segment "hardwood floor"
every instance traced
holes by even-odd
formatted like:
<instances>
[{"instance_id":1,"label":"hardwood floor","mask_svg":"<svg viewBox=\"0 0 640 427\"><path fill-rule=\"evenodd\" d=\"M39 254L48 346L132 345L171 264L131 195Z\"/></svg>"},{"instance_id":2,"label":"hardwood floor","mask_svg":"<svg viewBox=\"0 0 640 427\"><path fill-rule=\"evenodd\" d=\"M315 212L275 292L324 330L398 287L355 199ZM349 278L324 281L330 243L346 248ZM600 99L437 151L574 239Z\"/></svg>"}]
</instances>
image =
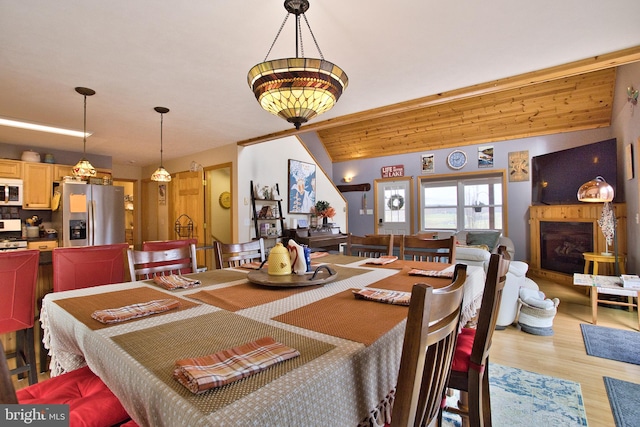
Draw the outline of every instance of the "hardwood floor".
<instances>
[{"instance_id":1,"label":"hardwood floor","mask_svg":"<svg viewBox=\"0 0 640 427\"><path fill-rule=\"evenodd\" d=\"M557 284L545 279L534 277L533 279L548 297L557 297L561 300L553 326L554 336L538 336L525 333L512 326L494 333L493 344L490 358L493 362L542 374L566 379L580 383L585 405L589 427L609 427L615 425L603 381L603 375L633 382L640 382L640 366L586 355L580 327L580 323L591 323L591 314L590 301L584 288ZM638 321L637 312L600 306L598 310L598 325L636 331ZM27 380L14 381L16 388L28 386ZM47 379L49 374L40 374L39 381Z\"/></svg>"},{"instance_id":2,"label":"hardwood floor","mask_svg":"<svg viewBox=\"0 0 640 427\"><path fill-rule=\"evenodd\" d=\"M558 297L560 302L553 326L554 336L539 336L528 334L519 330L513 325L501 331L494 331L490 360L493 362L538 373L566 379L580 383L589 427L608 426L615 426L604 384L603 375L632 382L640 382L640 366L586 355L580 327L581 323L591 324L590 298L585 294L585 288L576 286L560 285L542 278L532 277L548 298ZM636 311L630 312L626 309L607 308L600 305L598 309L598 325L620 329L637 331L638 315Z\"/></svg>"}]
</instances>

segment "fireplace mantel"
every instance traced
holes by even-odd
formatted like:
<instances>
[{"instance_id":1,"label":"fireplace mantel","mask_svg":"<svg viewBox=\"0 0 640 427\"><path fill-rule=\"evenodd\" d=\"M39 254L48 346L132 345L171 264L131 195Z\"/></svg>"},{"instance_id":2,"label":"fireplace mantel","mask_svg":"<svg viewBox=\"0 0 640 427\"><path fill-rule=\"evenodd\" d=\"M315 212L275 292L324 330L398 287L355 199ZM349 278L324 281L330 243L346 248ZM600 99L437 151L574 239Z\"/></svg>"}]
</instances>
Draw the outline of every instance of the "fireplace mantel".
<instances>
[{"instance_id":1,"label":"fireplace mantel","mask_svg":"<svg viewBox=\"0 0 640 427\"><path fill-rule=\"evenodd\" d=\"M604 252L606 244L605 239L597 223L601 216L603 203L583 203L582 204L570 205L530 206L529 213L531 255L529 272L534 275L547 278L565 284L573 284L573 275L542 269L541 265L540 222L550 221L555 222L586 222L592 224L594 240L593 244L594 252ZM626 235L626 204L613 204L615 215L617 219L617 226L616 231L618 246L618 253L627 254ZM614 251L612 244L608 250Z\"/></svg>"}]
</instances>

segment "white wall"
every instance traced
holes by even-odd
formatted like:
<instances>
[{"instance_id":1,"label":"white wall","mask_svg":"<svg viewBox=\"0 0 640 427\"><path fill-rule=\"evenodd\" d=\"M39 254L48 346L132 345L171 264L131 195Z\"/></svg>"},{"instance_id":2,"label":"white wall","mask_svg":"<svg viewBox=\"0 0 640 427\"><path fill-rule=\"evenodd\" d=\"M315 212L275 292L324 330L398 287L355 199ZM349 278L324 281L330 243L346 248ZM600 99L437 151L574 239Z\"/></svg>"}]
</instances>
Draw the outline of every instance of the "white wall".
<instances>
[{"instance_id":1,"label":"white wall","mask_svg":"<svg viewBox=\"0 0 640 427\"><path fill-rule=\"evenodd\" d=\"M237 180L239 189L237 201L238 223L238 241L247 241L254 237L250 199L250 181L263 185L274 185L278 183L283 201L282 207L285 218L285 227L289 229L293 224L292 220L301 218L308 219L309 215L292 214L288 213L287 197L288 193L288 160L293 159L317 165L316 172L316 200L327 200L335 209L337 213L332 221L340 226L342 232L346 232L346 204L340 193L335 187L330 177L326 175L310 153L298 139L292 136L276 140L239 148L238 159L238 171Z\"/></svg>"}]
</instances>

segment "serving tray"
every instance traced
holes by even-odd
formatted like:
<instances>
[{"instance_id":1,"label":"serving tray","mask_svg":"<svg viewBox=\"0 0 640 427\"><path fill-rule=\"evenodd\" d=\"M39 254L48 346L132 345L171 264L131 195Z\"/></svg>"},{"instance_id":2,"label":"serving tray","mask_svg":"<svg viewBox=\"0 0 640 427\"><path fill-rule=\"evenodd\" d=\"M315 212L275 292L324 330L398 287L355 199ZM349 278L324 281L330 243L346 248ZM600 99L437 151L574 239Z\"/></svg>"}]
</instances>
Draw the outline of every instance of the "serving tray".
<instances>
[{"instance_id":1,"label":"serving tray","mask_svg":"<svg viewBox=\"0 0 640 427\"><path fill-rule=\"evenodd\" d=\"M248 273L248 280L252 283L266 286L277 287L298 287L322 285L334 281L338 275L336 271L325 265L323 265L316 268L315 272L310 272L303 275L292 274L286 275L269 275L266 270L255 270Z\"/></svg>"}]
</instances>

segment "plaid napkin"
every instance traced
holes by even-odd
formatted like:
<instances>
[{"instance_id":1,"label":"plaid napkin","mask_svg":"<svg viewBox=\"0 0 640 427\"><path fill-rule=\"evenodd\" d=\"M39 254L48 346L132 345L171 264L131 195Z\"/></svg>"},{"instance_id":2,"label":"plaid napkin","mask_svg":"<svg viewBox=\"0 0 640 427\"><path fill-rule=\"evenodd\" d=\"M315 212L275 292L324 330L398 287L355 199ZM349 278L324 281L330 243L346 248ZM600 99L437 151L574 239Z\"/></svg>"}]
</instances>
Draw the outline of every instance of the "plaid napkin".
<instances>
[{"instance_id":1,"label":"plaid napkin","mask_svg":"<svg viewBox=\"0 0 640 427\"><path fill-rule=\"evenodd\" d=\"M368 259L366 263L369 264L384 265L395 261L399 258L396 256L381 256L378 258L372 258Z\"/></svg>"},{"instance_id":2,"label":"plaid napkin","mask_svg":"<svg viewBox=\"0 0 640 427\"><path fill-rule=\"evenodd\" d=\"M408 273L409 275L416 276L434 277L441 278L453 278L454 271L450 271L444 270L440 271L434 270L429 270L411 269Z\"/></svg>"},{"instance_id":3,"label":"plaid napkin","mask_svg":"<svg viewBox=\"0 0 640 427\"><path fill-rule=\"evenodd\" d=\"M311 252L310 257L310 259L314 259L323 257L329 255L329 253L327 252Z\"/></svg>"},{"instance_id":4,"label":"plaid napkin","mask_svg":"<svg viewBox=\"0 0 640 427\"><path fill-rule=\"evenodd\" d=\"M264 370L277 363L299 356L300 354L297 350L286 346L269 337L263 337L258 340L202 357L177 360L173 374L174 378L196 395L210 389L228 384Z\"/></svg>"},{"instance_id":5,"label":"plaid napkin","mask_svg":"<svg viewBox=\"0 0 640 427\"><path fill-rule=\"evenodd\" d=\"M180 307L180 301L173 299L161 299L159 300L154 300L142 303L134 304L118 308L110 309L98 310L92 313L91 317L100 322L106 324L116 323L170 310Z\"/></svg>"},{"instance_id":6,"label":"plaid napkin","mask_svg":"<svg viewBox=\"0 0 640 427\"><path fill-rule=\"evenodd\" d=\"M153 279L154 282L168 290L172 290L180 288L189 288L199 286L201 283L201 281L184 277L185 276L172 274L165 276L155 276Z\"/></svg>"},{"instance_id":7,"label":"plaid napkin","mask_svg":"<svg viewBox=\"0 0 640 427\"><path fill-rule=\"evenodd\" d=\"M371 288L365 288L358 291L353 291L355 298L360 299L364 299L379 302L398 305L409 306L411 294L410 292L405 292Z\"/></svg>"},{"instance_id":8,"label":"plaid napkin","mask_svg":"<svg viewBox=\"0 0 640 427\"><path fill-rule=\"evenodd\" d=\"M259 270L262 264L262 261L253 261L251 262L247 262L240 265L241 268L249 269L254 270ZM268 265L265 261L263 268L267 269L266 268Z\"/></svg>"}]
</instances>

